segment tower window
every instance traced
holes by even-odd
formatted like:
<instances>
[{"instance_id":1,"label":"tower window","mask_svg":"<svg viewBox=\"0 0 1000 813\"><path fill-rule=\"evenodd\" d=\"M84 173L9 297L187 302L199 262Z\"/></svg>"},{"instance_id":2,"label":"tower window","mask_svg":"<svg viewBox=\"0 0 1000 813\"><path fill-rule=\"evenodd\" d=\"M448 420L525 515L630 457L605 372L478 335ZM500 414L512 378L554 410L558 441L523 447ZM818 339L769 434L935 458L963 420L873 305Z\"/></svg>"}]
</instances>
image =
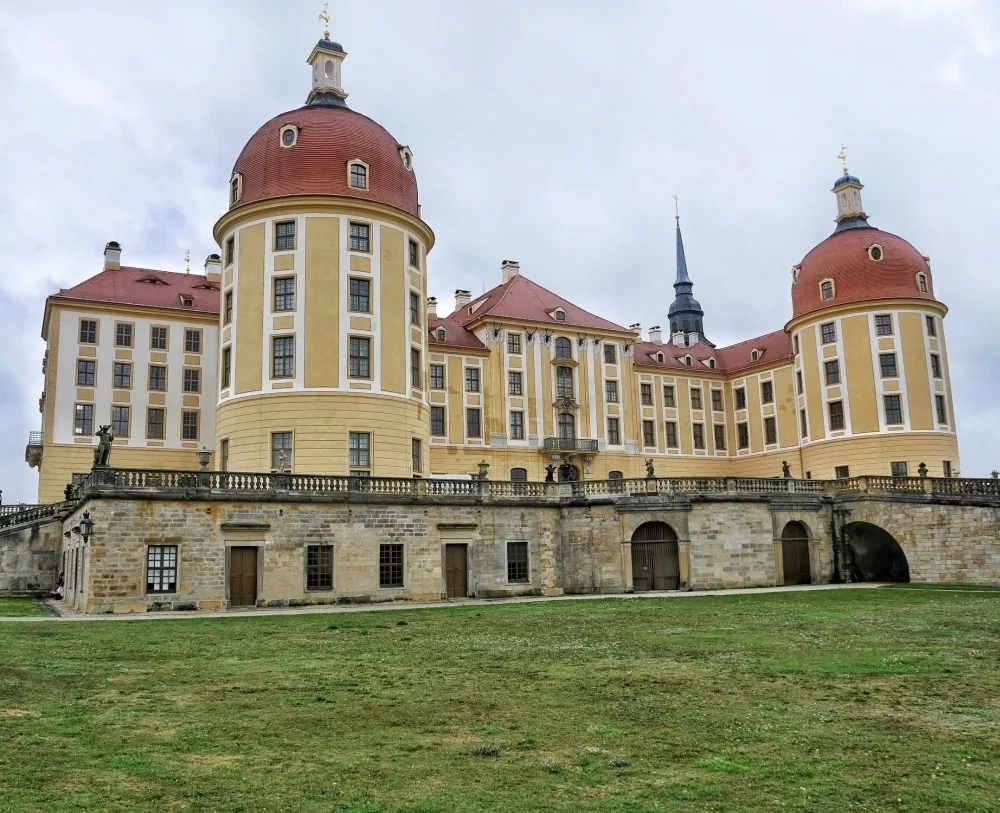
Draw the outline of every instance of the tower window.
<instances>
[{"instance_id":1,"label":"tower window","mask_svg":"<svg viewBox=\"0 0 1000 813\"><path fill-rule=\"evenodd\" d=\"M896 353L883 353L879 355L881 378L896 378L898 375Z\"/></svg>"},{"instance_id":2,"label":"tower window","mask_svg":"<svg viewBox=\"0 0 1000 813\"><path fill-rule=\"evenodd\" d=\"M349 278L349 310L353 312L359 312L366 313L370 312L370 290L371 282L367 279Z\"/></svg>"},{"instance_id":3,"label":"tower window","mask_svg":"<svg viewBox=\"0 0 1000 813\"><path fill-rule=\"evenodd\" d=\"M833 281L827 280L822 282L820 286L821 298L824 300L832 299L834 295L834 290Z\"/></svg>"},{"instance_id":4,"label":"tower window","mask_svg":"<svg viewBox=\"0 0 1000 813\"><path fill-rule=\"evenodd\" d=\"M242 181L241 176L237 174L232 177L230 184L230 204L233 205L238 202L241 196L242 188Z\"/></svg>"},{"instance_id":5,"label":"tower window","mask_svg":"<svg viewBox=\"0 0 1000 813\"><path fill-rule=\"evenodd\" d=\"M927 332L928 336L935 337L937 336L936 324L935 317L928 314L925 318Z\"/></svg>"},{"instance_id":6,"label":"tower window","mask_svg":"<svg viewBox=\"0 0 1000 813\"><path fill-rule=\"evenodd\" d=\"M839 385L841 382L839 360L832 360L824 362L825 372L825 378L827 386ZM802 376L800 372L798 376ZM801 383L800 385L800 393L801 391Z\"/></svg>"},{"instance_id":7,"label":"tower window","mask_svg":"<svg viewBox=\"0 0 1000 813\"><path fill-rule=\"evenodd\" d=\"M290 378L294 376L294 364L295 348L294 337L275 337L272 341L272 378Z\"/></svg>"},{"instance_id":8,"label":"tower window","mask_svg":"<svg viewBox=\"0 0 1000 813\"><path fill-rule=\"evenodd\" d=\"M942 378L942 373L941 369L940 356L937 354L930 354L932 376L936 379Z\"/></svg>"},{"instance_id":9,"label":"tower window","mask_svg":"<svg viewBox=\"0 0 1000 813\"><path fill-rule=\"evenodd\" d=\"M843 401L833 401L828 404L830 429L834 431L845 429L845 418L843 405Z\"/></svg>"},{"instance_id":10,"label":"tower window","mask_svg":"<svg viewBox=\"0 0 1000 813\"><path fill-rule=\"evenodd\" d=\"M280 140L282 147L287 148L294 146L296 144L298 131L296 127L292 125L287 125L281 129Z\"/></svg>"},{"instance_id":11,"label":"tower window","mask_svg":"<svg viewBox=\"0 0 1000 813\"><path fill-rule=\"evenodd\" d=\"M370 360L371 356L370 347L370 338L366 337L351 337L349 340L349 378L371 378L370 365Z\"/></svg>"},{"instance_id":12,"label":"tower window","mask_svg":"<svg viewBox=\"0 0 1000 813\"><path fill-rule=\"evenodd\" d=\"M291 311L295 309L295 277L274 278L273 311Z\"/></svg>"},{"instance_id":13,"label":"tower window","mask_svg":"<svg viewBox=\"0 0 1000 813\"><path fill-rule=\"evenodd\" d=\"M943 395L937 394L935 397L936 410L938 423L947 424L947 411L945 398Z\"/></svg>"},{"instance_id":14,"label":"tower window","mask_svg":"<svg viewBox=\"0 0 1000 813\"><path fill-rule=\"evenodd\" d=\"M821 324L821 338L823 344L828 344L836 342L837 339L836 334L836 328L835 323L829 323Z\"/></svg>"},{"instance_id":15,"label":"tower window","mask_svg":"<svg viewBox=\"0 0 1000 813\"><path fill-rule=\"evenodd\" d=\"M355 188L364 189L368 189L368 169L363 163L357 162L350 163L349 176L349 182L351 187Z\"/></svg>"},{"instance_id":16,"label":"tower window","mask_svg":"<svg viewBox=\"0 0 1000 813\"><path fill-rule=\"evenodd\" d=\"M880 336L893 335L893 329L892 318L890 314L880 314L875 316L875 323L876 335Z\"/></svg>"},{"instance_id":17,"label":"tower window","mask_svg":"<svg viewBox=\"0 0 1000 813\"><path fill-rule=\"evenodd\" d=\"M919 291L923 293L927 293L928 291L927 277L923 274L917 274L917 283Z\"/></svg>"},{"instance_id":18,"label":"tower window","mask_svg":"<svg viewBox=\"0 0 1000 813\"><path fill-rule=\"evenodd\" d=\"M881 261L883 258L883 250L881 246L877 245L873 245L868 249L868 253L871 260L877 262Z\"/></svg>"},{"instance_id":19,"label":"tower window","mask_svg":"<svg viewBox=\"0 0 1000 813\"><path fill-rule=\"evenodd\" d=\"M275 251L295 249L295 221L280 222L275 224Z\"/></svg>"},{"instance_id":20,"label":"tower window","mask_svg":"<svg viewBox=\"0 0 1000 813\"><path fill-rule=\"evenodd\" d=\"M352 222L349 227L349 248L353 251L370 252L370 226L367 224L356 223Z\"/></svg>"},{"instance_id":21,"label":"tower window","mask_svg":"<svg viewBox=\"0 0 1000 813\"><path fill-rule=\"evenodd\" d=\"M903 424L901 404L901 395L884 395L885 420L887 424Z\"/></svg>"}]
</instances>

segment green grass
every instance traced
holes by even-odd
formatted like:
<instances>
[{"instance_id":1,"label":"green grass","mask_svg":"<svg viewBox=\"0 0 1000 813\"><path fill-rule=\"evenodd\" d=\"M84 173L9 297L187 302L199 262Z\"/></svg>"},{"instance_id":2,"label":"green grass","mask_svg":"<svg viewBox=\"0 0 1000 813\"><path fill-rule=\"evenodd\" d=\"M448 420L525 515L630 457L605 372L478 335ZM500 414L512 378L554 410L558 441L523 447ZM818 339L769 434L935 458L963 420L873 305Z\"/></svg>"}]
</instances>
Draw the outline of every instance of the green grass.
<instances>
[{"instance_id":1,"label":"green grass","mask_svg":"<svg viewBox=\"0 0 1000 813\"><path fill-rule=\"evenodd\" d=\"M1000 595L911 589L839 591L653 600L601 600L343 614L85 623L35 622L0 625L0 811L338 811L342 813L430 813L434 811L879 811L1000 811Z\"/></svg>"},{"instance_id":2,"label":"green grass","mask_svg":"<svg viewBox=\"0 0 1000 813\"><path fill-rule=\"evenodd\" d=\"M0 597L0 617L52 616L52 614L41 601L33 598L7 597Z\"/></svg>"}]
</instances>

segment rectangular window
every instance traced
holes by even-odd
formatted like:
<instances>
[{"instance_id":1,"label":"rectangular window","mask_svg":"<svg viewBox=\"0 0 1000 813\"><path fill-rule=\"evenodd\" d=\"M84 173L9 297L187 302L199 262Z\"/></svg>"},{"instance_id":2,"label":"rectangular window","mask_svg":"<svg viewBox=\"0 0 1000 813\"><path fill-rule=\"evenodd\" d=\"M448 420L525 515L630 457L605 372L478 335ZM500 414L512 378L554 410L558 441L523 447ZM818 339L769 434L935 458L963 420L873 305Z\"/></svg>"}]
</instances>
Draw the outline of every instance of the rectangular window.
<instances>
[{"instance_id":1,"label":"rectangular window","mask_svg":"<svg viewBox=\"0 0 1000 813\"><path fill-rule=\"evenodd\" d=\"M881 378L894 378L898 377L896 354L894 353L883 353L879 355Z\"/></svg>"},{"instance_id":2,"label":"rectangular window","mask_svg":"<svg viewBox=\"0 0 1000 813\"><path fill-rule=\"evenodd\" d=\"M833 360L824 362L826 386L839 385L841 381L840 376L839 360Z\"/></svg>"},{"instance_id":3,"label":"rectangular window","mask_svg":"<svg viewBox=\"0 0 1000 813\"><path fill-rule=\"evenodd\" d=\"M835 323L831 322L829 323L825 323L821 325L821 338L823 344L828 344L836 342L836 328Z\"/></svg>"},{"instance_id":4,"label":"rectangular window","mask_svg":"<svg viewBox=\"0 0 1000 813\"><path fill-rule=\"evenodd\" d=\"M220 442L220 470L226 473L229 469L229 439L225 439Z\"/></svg>"},{"instance_id":5,"label":"rectangular window","mask_svg":"<svg viewBox=\"0 0 1000 813\"><path fill-rule=\"evenodd\" d=\"M421 315L421 310L420 295L416 293L409 293L410 324L419 326L422 322Z\"/></svg>"},{"instance_id":6,"label":"rectangular window","mask_svg":"<svg viewBox=\"0 0 1000 813\"><path fill-rule=\"evenodd\" d=\"M89 435L93 434L93 405L87 404L75 404L75 411L74 433L77 435Z\"/></svg>"},{"instance_id":7,"label":"rectangular window","mask_svg":"<svg viewBox=\"0 0 1000 813\"><path fill-rule=\"evenodd\" d=\"M507 542L507 579L509 583L526 583L529 581L528 564L528 547L527 542Z\"/></svg>"},{"instance_id":8,"label":"rectangular window","mask_svg":"<svg viewBox=\"0 0 1000 813\"><path fill-rule=\"evenodd\" d=\"M690 395L691 399L691 408L697 410L702 409L702 391L700 387L696 387L691 389Z\"/></svg>"},{"instance_id":9,"label":"rectangular window","mask_svg":"<svg viewBox=\"0 0 1000 813\"><path fill-rule=\"evenodd\" d=\"M185 332L185 352L197 354L201 352L201 344L202 334L200 330L186 329Z\"/></svg>"},{"instance_id":10,"label":"rectangular window","mask_svg":"<svg viewBox=\"0 0 1000 813\"><path fill-rule=\"evenodd\" d=\"M76 380L77 386L94 386L96 378L96 362L91 360L77 360L77 373Z\"/></svg>"},{"instance_id":11,"label":"rectangular window","mask_svg":"<svg viewBox=\"0 0 1000 813\"><path fill-rule=\"evenodd\" d=\"M415 348L411 348L410 357L411 371L411 385L415 388L422 388L422 364L421 351Z\"/></svg>"},{"instance_id":12,"label":"rectangular window","mask_svg":"<svg viewBox=\"0 0 1000 813\"><path fill-rule=\"evenodd\" d=\"M652 384L640 384L641 404L645 406L653 406L652 389Z\"/></svg>"},{"instance_id":13,"label":"rectangular window","mask_svg":"<svg viewBox=\"0 0 1000 813\"><path fill-rule=\"evenodd\" d=\"M441 406L431 406L431 434L435 436L443 436L446 434L445 413L445 408Z\"/></svg>"},{"instance_id":14,"label":"rectangular window","mask_svg":"<svg viewBox=\"0 0 1000 813\"><path fill-rule=\"evenodd\" d=\"M182 414L182 440L197 440L199 436L199 413L195 411L184 411Z\"/></svg>"},{"instance_id":15,"label":"rectangular window","mask_svg":"<svg viewBox=\"0 0 1000 813\"><path fill-rule=\"evenodd\" d=\"M326 545L307 545L306 550L306 590L317 591L331 590L333 586L333 547Z\"/></svg>"},{"instance_id":16,"label":"rectangular window","mask_svg":"<svg viewBox=\"0 0 1000 813\"><path fill-rule=\"evenodd\" d=\"M232 236L227 239L225 249L225 262L227 266L233 264L235 257L235 238Z\"/></svg>"},{"instance_id":17,"label":"rectangular window","mask_svg":"<svg viewBox=\"0 0 1000 813\"><path fill-rule=\"evenodd\" d=\"M417 242L413 240L409 240L409 265L415 268L420 268L419 257L419 247Z\"/></svg>"},{"instance_id":18,"label":"rectangular window","mask_svg":"<svg viewBox=\"0 0 1000 813\"><path fill-rule=\"evenodd\" d=\"M370 299L371 281L367 279L350 278L349 283L349 310L353 312L371 313Z\"/></svg>"},{"instance_id":19,"label":"rectangular window","mask_svg":"<svg viewBox=\"0 0 1000 813\"><path fill-rule=\"evenodd\" d=\"M556 391L558 397L573 397L574 393L574 385L573 372L572 368L566 367L558 367L556 370Z\"/></svg>"},{"instance_id":20,"label":"rectangular window","mask_svg":"<svg viewBox=\"0 0 1000 813\"><path fill-rule=\"evenodd\" d=\"M745 421L737 424L738 446L739 449L745 449L749 448L749 432L748 425Z\"/></svg>"},{"instance_id":21,"label":"rectangular window","mask_svg":"<svg viewBox=\"0 0 1000 813\"><path fill-rule=\"evenodd\" d=\"M284 221L275 223L275 251L291 250L295 250L295 221Z\"/></svg>"},{"instance_id":22,"label":"rectangular window","mask_svg":"<svg viewBox=\"0 0 1000 813\"><path fill-rule=\"evenodd\" d=\"M359 163L352 163L350 166L350 186L362 189L367 189L367 167Z\"/></svg>"},{"instance_id":23,"label":"rectangular window","mask_svg":"<svg viewBox=\"0 0 1000 813\"><path fill-rule=\"evenodd\" d=\"M422 468L421 440L418 438L411 438L411 460L412 470L415 472L420 472Z\"/></svg>"},{"instance_id":24,"label":"rectangular window","mask_svg":"<svg viewBox=\"0 0 1000 813\"><path fill-rule=\"evenodd\" d=\"M112 432L116 437L125 438L129 437L130 433L130 407L124 406L112 406Z\"/></svg>"},{"instance_id":25,"label":"rectangular window","mask_svg":"<svg viewBox=\"0 0 1000 813\"><path fill-rule=\"evenodd\" d=\"M845 429L845 417L842 401L831 401L828 405L830 428L833 432Z\"/></svg>"},{"instance_id":26,"label":"rectangular window","mask_svg":"<svg viewBox=\"0 0 1000 813\"><path fill-rule=\"evenodd\" d=\"M844 465L842 466L835 466L835 479L846 479L850 477L850 471L849 466Z\"/></svg>"},{"instance_id":27,"label":"rectangular window","mask_svg":"<svg viewBox=\"0 0 1000 813\"><path fill-rule=\"evenodd\" d=\"M466 433L468 438L477 438L481 437L481 412L479 408L468 408L466 411Z\"/></svg>"},{"instance_id":28,"label":"rectangular window","mask_svg":"<svg viewBox=\"0 0 1000 813\"><path fill-rule=\"evenodd\" d=\"M164 327L157 327L155 326L151 328L150 339L150 346L152 350L157 350L166 351L168 348L168 328Z\"/></svg>"},{"instance_id":29,"label":"rectangular window","mask_svg":"<svg viewBox=\"0 0 1000 813\"><path fill-rule=\"evenodd\" d=\"M522 373L520 372L512 371L508 373L508 386L510 395L520 396L523 395L522 384Z\"/></svg>"},{"instance_id":30,"label":"rectangular window","mask_svg":"<svg viewBox=\"0 0 1000 813\"><path fill-rule=\"evenodd\" d=\"M166 391L167 387L167 367L163 365L149 365L148 372L148 391Z\"/></svg>"},{"instance_id":31,"label":"rectangular window","mask_svg":"<svg viewBox=\"0 0 1000 813\"><path fill-rule=\"evenodd\" d=\"M200 369L184 369L184 378L183 391L189 393L200 393Z\"/></svg>"},{"instance_id":32,"label":"rectangular window","mask_svg":"<svg viewBox=\"0 0 1000 813\"><path fill-rule=\"evenodd\" d=\"M510 433L511 439L518 440L524 440L523 411L510 411Z\"/></svg>"},{"instance_id":33,"label":"rectangular window","mask_svg":"<svg viewBox=\"0 0 1000 813\"><path fill-rule=\"evenodd\" d=\"M803 392L803 379L801 371L796 371L796 383L797 393L801 395Z\"/></svg>"},{"instance_id":34,"label":"rectangular window","mask_svg":"<svg viewBox=\"0 0 1000 813\"><path fill-rule=\"evenodd\" d=\"M116 327L115 346L130 348L133 346L133 325L118 323Z\"/></svg>"},{"instance_id":35,"label":"rectangular window","mask_svg":"<svg viewBox=\"0 0 1000 813\"><path fill-rule=\"evenodd\" d=\"M893 325L891 315L887 314L875 315L875 331L877 336L893 335Z\"/></svg>"},{"instance_id":36,"label":"rectangular window","mask_svg":"<svg viewBox=\"0 0 1000 813\"><path fill-rule=\"evenodd\" d=\"M480 380L479 369L470 367L465 369L465 392L480 392Z\"/></svg>"},{"instance_id":37,"label":"rectangular window","mask_svg":"<svg viewBox=\"0 0 1000 813\"><path fill-rule=\"evenodd\" d=\"M904 477L908 476L908 464L904 461L891 462L890 466L891 476L896 477Z\"/></svg>"},{"instance_id":38,"label":"rectangular window","mask_svg":"<svg viewBox=\"0 0 1000 813\"><path fill-rule=\"evenodd\" d=\"M678 448L677 422L665 422L665 440L667 448Z\"/></svg>"},{"instance_id":39,"label":"rectangular window","mask_svg":"<svg viewBox=\"0 0 1000 813\"><path fill-rule=\"evenodd\" d=\"M508 334L507 341L507 349L509 354L521 354L522 350L521 338L521 334L517 333Z\"/></svg>"},{"instance_id":40,"label":"rectangular window","mask_svg":"<svg viewBox=\"0 0 1000 813\"><path fill-rule=\"evenodd\" d=\"M764 419L765 439L765 443L769 445L776 444L777 442L777 428L776 419L773 417L768 417Z\"/></svg>"},{"instance_id":41,"label":"rectangular window","mask_svg":"<svg viewBox=\"0 0 1000 813\"><path fill-rule=\"evenodd\" d=\"M934 316L928 315L925 318L926 328L928 336L934 337L937 335L936 328L936 321Z\"/></svg>"},{"instance_id":42,"label":"rectangular window","mask_svg":"<svg viewBox=\"0 0 1000 813\"><path fill-rule=\"evenodd\" d=\"M351 251L370 252L370 226L367 224L356 223L352 222L349 226L349 247Z\"/></svg>"},{"instance_id":43,"label":"rectangular window","mask_svg":"<svg viewBox=\"0 0 1000 813\"><path fill-rule=\"evenodd\" d=\"M701 423L694 423L692 426L694 448L698 450L702 450L705 448L704 425Z\"/></svg>"},{"instance_id":44,"label":"rectangular window","mask_svg":"<svg viewBox=\"0 0 1000 813\"><path fill-rule=\"evenodd\" d=\"M655 426L653 421L642 421L643 441L644 447L653 447L656 445L655 432Z\"/></svg>"},{"instance_id":45,"label":"rectangular window","mask_svg":"<svg viewBox=\"0 0 1000 813\"><path fill-rule=\"evenodd\" d=\"M738 410L746 409L746 399L745 388L741 387L735 389L734 392L735 408Z\"/></svg>"},{"instance_id":46,"label":"rectangular window","mask_svg":"<svg viewBox=\"0 0 1000 813\"><path fill-rule=\"evenodd\" d=\"M349 378L371 378L370 361L370 339L366 337L351 337L349 340Z\"/></svg>"},{"instance_id":47,"label":"rectangular window","mask_svg":"<svg viewBox=\"0 0 1000 813\"><path fill-rule=\"evenodd\" d=\"M430 385L431 389L444 389L445 385L444 372L444 365L436 364L430 364Z\"/></svg>"},{"instance_id":48,"label":"rectangular window","mask_svg":"<svg viewBox=\"0 0 1000 813\"><path fill-rule=\"evenodd\" d=\"M273 337L272 342L272 378L290 378L294 376L295 337Z\"/></svg>"},{"instance_id":49,"label":"rectangular window","mask_svg":"<svg viewBox=\"0 0 1000 813\"><path fill-rule=\"evenodd\" d=\"M675 397L675 390L673 385L664 385L663 390L664 406L672 408L676 406Z\"/></svg>"},{"instance_id":50,"label":"rectangular window","mask_svg":"<svg viewBox=\"0 0 1000 813\"><path fill-rule=\"evenodd\" d=\"M800 430L802 438L808 437L808 427L806 411L803 408L800 412Z\"/></svg>"},{"instance_id":51,"label":"rectangular window","mask_svg":"<svg viewBox=\"0 0 1000 813\"><path fill-rule=\"evenodd\" d=\"M617 380L606 380L605 384L606 400L609 403L615 403L619 402L618 384Z\"/></svg>"},{"instance_id":52,"label":"rectangular window","mask_svg":"<svg viewBox=\"0 0 1000 813\"><path fill-rule=\"evenodd\" d=\"M620 426L618 418L607 418L607 441L608 445L620 445L621 441L620 436Z\"/></svg>"},{"instance_id":53,"label":"rectangular window","mask_svg":"<svg viewBox=\"0 0 1000 813\"><path fill-rule=\"evenodd\" d=\"M379 552L379 588L404 587L404 546L400 544L381 544Z\"/></svg>"},{"instance_id":54,"label":"rectangular window","mask_svg":"<svg viewBox=\"0 0 1000 813\"><path fill-rule=\"evenodd\" d=\"M937 379L942 377L940 358L939 354L931 354L930 358L931 360L931 364L932 376Z\"/></svg>"},{"instance_id":55,"label":"rectangular window","mask_svg":"<svg viewBox=\"0 0 1000 813\"><path fill-rule=\"evenodd\" d=\"M608 364L617 364L617 358L616 345L610 344L604 344L603 347L604 361Z\"/></svg>"},{"instance_id":56,"label":"rectangular window","mask_svg":"<svg viewBox=\"0 0 1000 813\"><path fill-rule=\"evenodd\" d=\"M172 593L176 591L177 585L177 567L178 545L150 545L147 549L146 593L153 594Z\"/></svg>"},{"instance_id":57,"label":"rectangular window","mask_svg":"<svg viewBox=\"0 0 1000 813\"><path fill-rule=\"evenodd\" d=\"M222 352L222 360L221 383L221 388L229 388L231 381L231 359L232 355L230 347L225 347Z\"/></svg>"},{"instance_id":58,"label":"rectangular window","mask_svg":"<svg viewBox=\"0 0 1000 813\"><path fill-rule=\"evenodd\" d=\"M227 325L232 322L233 312L233 291L227 291L224 296L224 305L223 324Z\"/></svg>"},{"instance_id":59,"label":"rectangular window","mask_svg":"<svg viewBox=\"0 0 1000 813\"><path fill-rule=\"evenodd\" d=\"M950 460L942 460L942 467L943 475L946 479L952 477L952 465Z\"/></svg>"},{"instance_id":60,"label":"rectangular window","mask_svg":"<svg viewBox=\"0 0 1000 813\"><path fill-rule=\"evenodd\" d=\"M349 432L349 466L352 468L359 468L370 469L371 465L371 437L370 433L362 432Z\"/></svg>"},{"instance_id":61,"label":"rectangular window","mask_svg":"<svg viewBox=\"0 0 1000 813\"><path fill-rule=\"evenodd\" d=\"M79 342L86 344L95 344L97 341L97 321L82 319L79 324Z\"/></svg>"},{"instance_id":62,"label":"rectangular window","mask_svg":"<svg viewBox=\"0 0 1000 813\"><path fill-rule=\"evenodd\" d=\"M761 383L761 400L763 404L768 404L773 403L774 397L773 382L769 381L765 381Z\"/></svg>"},{"instance_id":63,"label":"rectangular window","mask_svg":"<svg viewBox=\"0 0 1000 813\"><path fill-rule=\"evenodd\" d=\"M901 404L901 395L884 395L884 399L885 419L887 424L903 424Z\"/></svg>"},{"instance_id":64,"label":"rectangular window","mask_svg":"<svg viewBox=\"0 0 1000 813\"><path fill-rule=\"evenodd\" d=\"M283 277L281 278L275 278L273 284L274 288L273 293L273 311L291 311L295 309L295 277Z\"/></svg>"},{"instance_id":65,"label":"rectangular window","mask_svg":"<svg viewBox=\"0 0 1000 813\"><path fill-rule=\"evenodd\" d=\"M800 349L800 345L799 336L800 335L796 334L793 339L794 353L799 355Z\"/></svg>"},{"instance_id":66,"label":"rectangular window","mask_svg":"<svg viewBox=\"0 0 1000 813\"><path fill-rule=\"evenodd\" d=\"M935 394L935 402L938 423L947 424L947 411L945 397L940 394Z\"/></svg>"},{"instance_id":67,"label":"rectangular window","mask_svg":"<svg viewBox=\"0 0 1000 813\"><path fill-rule=\"evenodd\" d=\"M711 390L712 411L723 411L723 402L722 391L715 389Z\"/></svg>"},{"instance_id":68,"label":"rectangular window","mask_svg":"<svg viewBox=\"0 0 1000 813\"><path fill-rule=\"evenodd\" d=\"M165 410L162 408L147 408L147 429L146 434L148 439L163 440L165 428Z\"/></svg>"},{"instance_id":69,"label":"rectangular window","mask_svg":"<svg viewBox=\"0 0 1000 813\"><path fill-rule=\"evenodd\" d=\"M290 467L292 463L293 445L293 432L275 432L271 434L271 468L278 469L283 462L286 468Z\"/></svg>"},{"instance_id":70,"label":"rectangular window","mask_svg":"<svg viewBox=\"0 0 1000 813\"><path fill-rule=\"evenodd\" d=\"M726 439L725 426L720 424L714 424L714 439L715 449L718 451L724 451L726 448Z\"/></svg>"}]
</instances>

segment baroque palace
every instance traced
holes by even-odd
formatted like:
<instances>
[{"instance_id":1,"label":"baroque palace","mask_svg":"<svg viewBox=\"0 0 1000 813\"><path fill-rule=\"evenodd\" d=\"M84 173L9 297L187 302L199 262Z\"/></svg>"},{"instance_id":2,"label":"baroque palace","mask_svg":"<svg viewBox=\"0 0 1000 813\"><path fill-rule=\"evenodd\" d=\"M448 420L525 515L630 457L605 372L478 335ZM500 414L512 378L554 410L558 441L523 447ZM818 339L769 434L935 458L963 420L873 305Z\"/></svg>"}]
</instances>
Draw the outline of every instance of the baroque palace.
<instances>
[{"instance_id":1,"label":"baroque palace","mask_svg":"<svg viewBox=\"0 0 1000 813\"><path fill-rule=\"evenodd\" d=\"M51 535L23 536L24 545L50 545L52 573L65 571L69 601L86 611L390 598L735 586L874 576L996 581L1000 558L992 553L958 577L939 549L921 549L898 527L895 541L877 510L851 528L837 495L883 490L895 499L952 499L959 462L943 320L948 309L936 299L929 260L905 240L869 225L859 180L846 171L834 182L835 229L791 270L791 319L776 331L727 347L716 347L690 277L677 218L675 296L661 327L621 326L585 310L521 273L518 262L503 261L497 286L475 298L459 289L452 314L439 314L428 284L434 233L422 217L412 151L370 118L349 108L341 77L346 52L326 32L308 57L312 84L304 106L272 117L253 134L237 158L228 185L229 206L213 230L220 252L207 257L204 275L131 267L117 242L107 243L101 272L47 298L42 326L45 349L41 431L31 433L25 460L39 471L38 508L6 523L52 523ZM955 522L974 538L982 520L963 515Z\"/></svg>"}]
</instances>

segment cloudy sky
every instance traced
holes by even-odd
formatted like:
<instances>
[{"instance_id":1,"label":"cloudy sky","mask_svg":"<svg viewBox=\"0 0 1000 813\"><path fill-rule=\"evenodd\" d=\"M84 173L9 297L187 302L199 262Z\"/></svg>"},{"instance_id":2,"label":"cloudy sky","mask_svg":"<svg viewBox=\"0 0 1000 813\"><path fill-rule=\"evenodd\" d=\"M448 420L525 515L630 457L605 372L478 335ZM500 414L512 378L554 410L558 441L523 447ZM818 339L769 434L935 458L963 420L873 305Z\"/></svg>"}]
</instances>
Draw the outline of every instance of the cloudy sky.
<instances>
[{"instance_id":1,"label":"cloudy sky","mask_svg":"<svg viewBox=\"0 0 1000 813\"><path fill-rule=\"evenodd\" d=\"M478 292L499 283L501 259L519 260L526 275L619 323L662 324L673 293L672 194L679 193L689 266L706 313L706 332L720 346L779 328L790 318L790 268L833 229L836 153L847 143L851 170L867 184L865 203L873 224L903 236L932 258L936 293L952 309L946 322L965 475L981 476L1000 465L1000 367L995 343L1000 281L996 262L1000 6L993 0L701 0L618 0L420 0L332 1L333 33L349 53L343 77L351 106L375 118L414 150L424 216L438 236L430 261L433 289L446 313L457 286ZM7 338L0 359L0 482L5 502L34 499L35 475L22 461L27 434L40 426L37 402L42 386L40 325L45 295L98 272L107 240L120 240L127 264L182 270L186 248L197 265L215 249L210 228L224 210L231 166L247 138L272 115L301 105L310 86L306 58L321 30L315 0L178 0L156 4L109 0L31 4L0 0L0 251L0 314Z\"/></svg>"}]
</instances>

